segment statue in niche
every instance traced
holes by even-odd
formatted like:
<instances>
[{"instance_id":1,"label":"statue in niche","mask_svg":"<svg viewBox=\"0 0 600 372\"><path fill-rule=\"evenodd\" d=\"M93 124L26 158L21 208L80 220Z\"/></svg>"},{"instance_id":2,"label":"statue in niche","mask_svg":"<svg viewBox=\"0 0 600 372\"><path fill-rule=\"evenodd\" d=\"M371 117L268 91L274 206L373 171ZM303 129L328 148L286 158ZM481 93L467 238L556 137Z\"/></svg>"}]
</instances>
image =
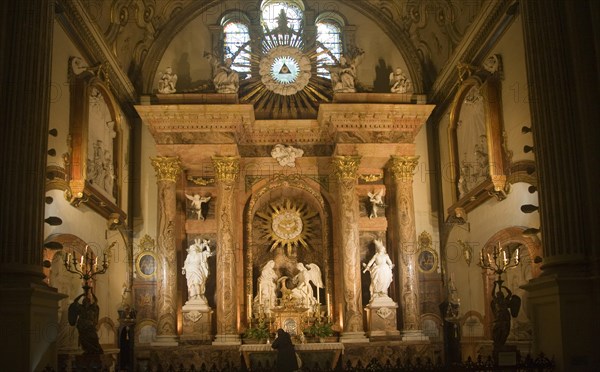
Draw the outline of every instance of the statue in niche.
<instances>
[{"instance_id":1,"label":"statue in niche","mask_svg":"<svg viewBox=\"0 0 600 372\"><path fill-rule=\"evenodd\" d=\"M271 314L271 309L277 305L277 298L276 294L277 286L277 279L278 279L276 271L274 270L275 264L275 260L269 260L263 267L257 282L258 293L254 300L254 302L258 304L258 308L263 307L266 314Z\"/></svg>"},{"instance_id":2,"label":"statue in niche","mask_svg":"<svg viewBox=\"0 0 600 372\"><path fill-rule=\"evenodd\" d=\"M97 304L97 299L93 292L91 292L92 299L90 299L87 288L84 293L78 296L69 307L68 312L69 324L77 328L79 335L79 344L80 344L84 354L103 354L103 350L99 342L99 338L96 329L99 317L99 307ZM82 298L81 303L78 301Z\"/></svg>"},{"instance_id":3,"label":"statue in niche","mask_svg":"<svg viewBox=\"0 0 600 372\"><path fill-rule=\"evenodd\" d=\"M370 288L371 302L378 299L389 299L388 292L389 287L393 279L393 275L392 270L394 267L383 243L379 238L374 241L376 252L367 264L363 264L363 273L370 272L371 280Z\"/></svg>"},{"instance_id":4,"label":"statue in niche","mask_svg":"<svg viewBox=\"0 0 600 372\"><path fill-rule=\"evenodd\" d=\"M304 152L302 149L295 148L291 146L286 146L282 144L278 144L274 146L271 152L271 156L278 161L279 164L284 167L295 167L295 159L303 156Z\"/></svg>"},{"instance_id":5,"label":"statue in niche","mask_svg":"<svg viewBox=\"0 0 600 372\"><path fill-rule=\"evenodd\" d=\"M176 92L177 75L172 72L172 68L169 66L162 75L158 83L158 92L164 94L171 94Z\"/></svg>"},{"instance_id":6,"label":"statue in niche","mask_svg":"<svg viewBox=\"0 0 600 372\"><path fill-rule=\"evenodd\" d=\"M303 304L307 306L312 306L320 304L319 289L324 287L322 281L320 268L315 263L310 263L305 266L303 263L298 263L296 268L300 271L293 277L293 283L297 286L292 291L292 296L298 300ZM311 284L311 282L317 287L317 297L315 297Z\"/></svg>"},{"instance_id":7,"label":"statue in niche","mask_svg":"<svg viewBox=\"0 0 600 372\"><path fill-rule=\"evenodd\" d=\"M339 63L340 64L327 67L327 69L330 73L332 84L332 86L334 93L352 93L356 92L355 84L356 74L356 67L362 59L364 52L358 49L355 57L350 61L346 55L340 56Z\"/></svg>"},{"instance_id":8,"label":"statue in niche","mask_svg":"<svg viewBox=\"0 0 600 372\"><path fill-rule=\"evenodd\" d=\"M400 94L407 93L412 89L412 83L410 79L406 77L404 73L401 68L397 68L389 75L390 85L390 89L391 93L396 93Z\"/></svg>"},{"instance_id":9,"label":"statue in niche","mask_svg":"<svg viewBox=\"0 0 600 372\"><path fill-rule=\"evenodd\" d=\"M190 206L191 206L193 213L196 213L198 220L203 220L204 222L205 218L203 210L203 204L209 202L211 198L211 196L206 196L202 197L198 194L194 194L193 196L188 194L185 194L186 198L190 200L191 202Z\"/></svg>"},{"instance_id":10,"label":"statue in niche","mask_svg":"<svg viewBox=\"0 0 600 372\"><path fill-rule=\"evenodd\" d=\"M378 216L378 208L382 208L386 206L385 205L383 201L383 193L384 189L382 188L375 192L368 192L369 201L371 206L369 216L370 219L379 217Z\"/></svg>"},{"instance_id":11,"label":"statue in niche","mask_svg":"<svg viewBox=\"0 0 600 372\"><path fill-rule=\"evenodd\" d=\"M204 57L210 62L213 67L213 81L217 93L237 93L239 89L239 73L232 68L233 62L232 58L226 58L222 64L218 58L208 52L204 52Z\"/></svg>"},{"instance_id":12,"label":"statue in niche","mask_svg":"<svg viewBox=\"0 0 600 372\"><path fill-rule=\"evenodd\" d=\"M195 239L195 242L187 250L188 253L182 269L182 274L186 276L188 291L188 297L189 301L206 304L206 297L204 297L206 280L209 274L208 258L215 254L210 249L209 242L211 241L204 239Z\"/></svg>"}]
</instances>

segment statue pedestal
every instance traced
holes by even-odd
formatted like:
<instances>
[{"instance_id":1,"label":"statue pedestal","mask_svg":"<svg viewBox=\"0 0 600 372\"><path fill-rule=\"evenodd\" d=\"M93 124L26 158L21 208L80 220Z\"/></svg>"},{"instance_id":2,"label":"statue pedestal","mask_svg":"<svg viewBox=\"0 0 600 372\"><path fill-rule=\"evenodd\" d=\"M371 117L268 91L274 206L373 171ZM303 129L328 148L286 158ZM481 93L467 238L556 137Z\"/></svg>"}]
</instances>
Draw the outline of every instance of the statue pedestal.
<instances>
[{"instance_id":1,"label":"statue pedestal","mask_svg":"<svg viewBox=\"0 0 600 372\"><path fill-rule=\"evenodd\" d=\"M183 318L183 329L180 338L183 341L211 341L213 337L211 333L212 323L212 314L213 312L204 299L188 301L182 308Z\"/></svg>"},{"instance_id":2,"label":"statue pedestal","mask_svg":"<svg viewBox=\"0 0 600 372\"><path fill-rule=\"evenodd\" d=\"M400 333L397 329L397 311L398 305L391 298L379 296L375 298L366 306L368 330L367 335L370 337L380 337L399 336Z\"/></svg>"}]
</instances>

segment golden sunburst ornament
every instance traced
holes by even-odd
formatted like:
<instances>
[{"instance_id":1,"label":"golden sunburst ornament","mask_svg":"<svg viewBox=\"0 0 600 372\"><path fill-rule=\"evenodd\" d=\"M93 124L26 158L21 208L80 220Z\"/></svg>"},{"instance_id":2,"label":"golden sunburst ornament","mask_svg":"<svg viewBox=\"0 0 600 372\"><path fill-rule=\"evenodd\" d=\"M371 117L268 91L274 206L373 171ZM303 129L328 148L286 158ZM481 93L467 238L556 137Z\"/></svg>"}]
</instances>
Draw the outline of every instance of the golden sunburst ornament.
<instances>
[{"instance_id":1,"label":"golden sunburst ornament","mask_svg":"<svg viewBox=\"0 0 600 372\"><path fill-rule=\"evenodd\" d=\"M240 102L253 104L256 110L255 114L257 119L284 119L314 118L317 114L319 102L330 102L332 98L330 79L317 75L317 68L322 67L318 62L319 55L332 53L320 42L314 40L311 45L304 40L302 29L296 31L288 26L285 14L280 14L279 26L272 30L265 29L259 42L260 48L256 49L250 48L250 41L240 46L239 50L245 52L252 72L249 78L240 81Z\"/></svg>"},{"instance_id":2,"label":"golden sunburst ornament","mask_svg":"<svg viewBox=\"0 0 600 372\"><path fill-rule=\"evenodd\" d=\"M294 255L294 248L301 246L305 248L309 248L309 240L315 236L313 230L318 219L316 217L318 212L311 210L304 202L296 202L289 199L284 199L270 204L266 211L257 212L257 216L261 219L261 228L263 232L262 238L268 239L271 243L269 251L271 252L279 247L285 248L288 255Z\"/></svg>"}]
</instances>

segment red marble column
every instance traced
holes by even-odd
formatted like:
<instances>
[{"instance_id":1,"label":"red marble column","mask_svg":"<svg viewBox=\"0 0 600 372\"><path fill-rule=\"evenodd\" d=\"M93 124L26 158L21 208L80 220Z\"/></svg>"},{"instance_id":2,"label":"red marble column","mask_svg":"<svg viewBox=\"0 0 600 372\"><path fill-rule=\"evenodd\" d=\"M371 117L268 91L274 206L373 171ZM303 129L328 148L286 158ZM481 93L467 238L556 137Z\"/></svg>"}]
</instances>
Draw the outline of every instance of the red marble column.
<instances>
[{"instance_id":1,"label":"red marble column","mask_svg":"<svg viewBox=\"0 0 600 372\"><path fill-rule=\"evenodd\" d=\"M178 157L160 157L150 158L156 172L158 189L157 240L158 249L157 302L157 339L152 344L156 346L178 346L177 323L177 275L178 271L177 262L175 231L176 209L176 183L181 173L181 163Z\"/></svg>"}]
</instances>

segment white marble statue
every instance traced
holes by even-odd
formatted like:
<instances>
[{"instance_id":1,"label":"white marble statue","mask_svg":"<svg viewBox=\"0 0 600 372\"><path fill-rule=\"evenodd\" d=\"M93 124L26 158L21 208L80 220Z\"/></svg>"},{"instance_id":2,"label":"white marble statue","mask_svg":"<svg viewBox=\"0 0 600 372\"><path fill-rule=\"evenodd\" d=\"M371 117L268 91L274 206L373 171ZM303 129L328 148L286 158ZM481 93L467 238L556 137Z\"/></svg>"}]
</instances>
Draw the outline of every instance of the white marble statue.
<instances>
[{"instance_id":1,"label":"white marble statue","mask_svg":"<svg viewBox=\"0 0 600 372\"><path fill-rule=\"evenodd\" d=\"M371 205L371 209L369 215L370 219L379 217L378 216L378 208L383 208L385 205L383 201L383 193L384 189L383 188L373 192L368 192L369 200Z\"/></svg>"},{"instance_id":2,"label":"white marble statue","mask_svg":"<svg viewBox=\"0 0 600 372\"><path fill-rule=\"evenodd\" d=\"M302 149L295 148L291 146L286 146L282 144L278 144L274 146L271 152L271 156L278 161L279 164L284 167L295 167L295 160L303 156L304 152Z\"/></svg>"},{"instance_id":3,"label":"white marble statue","mask_svg":"<svg viewBox=\"0 0 600 372\"><path fill-rule=\"evenodd\" d=\"M237 93L239 89L239 73L232 68L233 61L230 57L225 59L224 63L220 63L219 58L209 53L205 52L204 57L210 62L213 67L213 81L217 93Z\"/></svg>"},{"instance_id":4,"label":"white marble statue","mask_svg":"<svg viewBox=\"0 0 600 372\"><path fill-rule=\"evenodd\" d=\"M277 287L277 279L278 279L276 271L274 270L275 264L275 260L269 260L263 267L257 282L258 293L254 300L257 309L263 308L266 314L271 314L271 309L277 305L277 297L276 293Z\"/></svg>"},{"instance_id":5,"label":"white marble statue","mask_svg":"<svg viewBox=\"0 0 600 372\"><path fill-rule=\"evenodd\" d=\"M208 196L202 197L198 194L194 194L193 196L188 194L185 194L186 198L190 200L191 202L191 207L194 213L198 214L197 215L198 220L202 220L203 221L205 220L205 216L203 215L202 208L202 204L210 202L211 196Z\"/></svg>"},{"instance_id":6,"label":"white marble statue","mask_svg":"<svg viewBox=\"0 0 600 372\"><path fill-rule=\"evenodd\" d=\"M389 75L390 85L390 89L391 93L399 93L397 94L408 93L412 88L412 83L410 79L405 75L401 68L397 68Z\"/></svg>"},{"instance_id":7,"label":"white marble statue","mask_svg":"<svg viewBox=\"0 0 600 372\"><path fill-rule=\"evenodd\" d=\"M162 75L158 83L158 92L164 94L171 94L176 92L176 85L178 77L173 72L171 67L167 67L165 71Z\"/></svg>"},{"instance_id":8,"label":"white marble statue","mask_svg":"<svg viewBox=\"0 0 600 372\"><path fill-rule=\"evenodd\" d=\"M353 60L349 60L347 56L342 55L339 60L339 64L337 65L327 67L330 74L334 93L352 93L356 92L355 84L356 76L356 67L360 62L364 53L360 51Z\"/></svg>"},{"instance_id":9,"label":"white marble statue","mask_svg":"<svg viewBox=\"0 0 600 372\"><path fill-rule=\"evenodd\" d=\"M195 242L187 250L188 253L182 269L182 274L186 275L188 291L188 302L196 302L206 304L206 297L204 297L206 280L209 274L208 258L214 254L214 252L210 251L209 240L203 239L195 239Z\"/></svg>"},{"instance_id":10,"label":"white marble statue","mask_svg":"<svg viewBox=\"0 0 600 372\"><path fill-rule=\"evenodd\" d=\"M371 304L375 301L383 299L385 300L389 299L388 292L389 287L393 279L393 275L392 270L394 267L383 243L380 239L376 239L374 242L376 248L376 252L367 264L362 263L364 268L363 273L369 271L371 278L370 290L371 300Z\"/></svg>"},{"instance_id":11,"label":"white marble statue","mask_svg":"<svg viewBox=\"0 0 600 372\"><path fill-rule=\"evenodd\" d=\"M317 264L310 263L305 266L303 263L298 263L296 268L300 271L293 277L293 282L296 286L292 291L292 296L298 300L303 304L309 307L320 304L319 288L323 288L323 284L321 276L321 271ZM312 282L317 288L317 295L315 298L311 283Z\"/></svg>"}]
</instances>

